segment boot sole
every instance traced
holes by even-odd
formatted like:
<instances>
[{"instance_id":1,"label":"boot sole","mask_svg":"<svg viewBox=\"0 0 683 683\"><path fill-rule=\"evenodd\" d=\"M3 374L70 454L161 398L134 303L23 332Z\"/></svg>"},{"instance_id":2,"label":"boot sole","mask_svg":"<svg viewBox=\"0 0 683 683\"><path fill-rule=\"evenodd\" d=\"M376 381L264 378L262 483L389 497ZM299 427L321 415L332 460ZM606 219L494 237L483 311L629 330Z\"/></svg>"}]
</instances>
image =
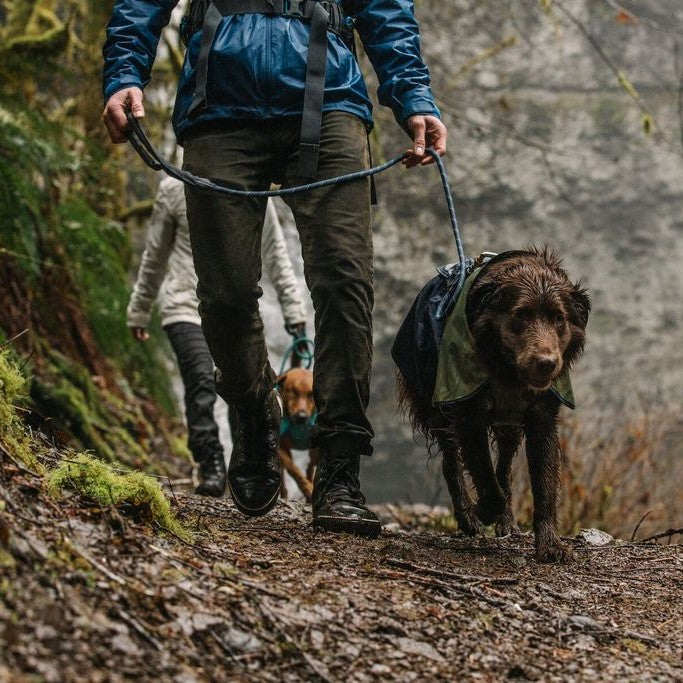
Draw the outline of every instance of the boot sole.
<instances>
[{"instance_id":1,"label":"boot sole","mask_svg":"<svg viewBox=\"0 0 683 683\"><path fill-rule=\"evenodd\" d=\"M378 520L351 520L346 518L336 517L329 517L319 516L314 519L312 524L314 528L334 533L348 533L367 538L377 538L380 534L382 526Z\"/></svg>"},{"instance_id":2,"label":"boot sole","mask_svg":"<svg viewBox=\"0 0 683 683\"><path fill-rule=\"evenodd\" d=\"M197 495L208 497L212 497L219 498L224 496L226 488L224 486L222 490L218 491L214 489L207 490L203 490L200 484L195 490L194 493Z\"/></svg>"},{"instance_id":3,"label":"boot sole","mask_svg":"<svg viewBox=\"0 0 683 683\"><path fill-rule=\"evenodd\" d=\"M276 489L273 495L264 505L259 508L252 508L242 503L236 495L228 479L228 488L232 497L235 506L239 511L248 516L253 517L265 515L267 513L273 508L279 499L280 491L280 486Z\"/></svg>"}]
</instances>

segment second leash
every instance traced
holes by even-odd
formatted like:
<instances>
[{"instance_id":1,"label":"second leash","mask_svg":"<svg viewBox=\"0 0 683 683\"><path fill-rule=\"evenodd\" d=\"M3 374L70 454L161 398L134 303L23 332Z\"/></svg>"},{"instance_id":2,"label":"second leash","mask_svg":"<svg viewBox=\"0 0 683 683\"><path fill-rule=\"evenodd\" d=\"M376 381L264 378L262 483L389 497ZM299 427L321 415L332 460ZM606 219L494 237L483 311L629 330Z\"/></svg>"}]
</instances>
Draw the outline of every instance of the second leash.
<instances>
[{"instance_id":1,"label":"second leash","mask_svg":"<svg viewBox=\"0 0 683 683\"><path fill-rule=\"evenodd\" d=\"M302 362L302 366L306 369L310 369L314 361L314 344L313 340L307 337L299 337L287 348L282 361L279 374L280 376L284 374L286 365L291 356L295 356Z\"/></svg>"}]
</instances>

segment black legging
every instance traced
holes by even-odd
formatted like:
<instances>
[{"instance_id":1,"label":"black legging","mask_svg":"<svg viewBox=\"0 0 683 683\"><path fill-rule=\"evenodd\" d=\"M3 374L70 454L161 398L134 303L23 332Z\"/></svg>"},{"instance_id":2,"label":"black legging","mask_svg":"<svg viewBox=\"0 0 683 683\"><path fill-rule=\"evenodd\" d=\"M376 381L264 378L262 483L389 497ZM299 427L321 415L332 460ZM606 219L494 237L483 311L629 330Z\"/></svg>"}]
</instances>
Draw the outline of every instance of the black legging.
<instances>
[{"instance_id":1,"label":"black legging","mask_svg":"<svg viewBox=\"0 0 683 683\"><path fill-rule=\"evenodd\" d=\"M200 325L187 322L177 322L164 327L176 356L184 387L184 398L188 435L188 445L195 461L199 462L215 453L224 451L219 439L219 430L214 418L214 407L216 396L213 371L214 364Z\"/></svg>"}]
</instances>

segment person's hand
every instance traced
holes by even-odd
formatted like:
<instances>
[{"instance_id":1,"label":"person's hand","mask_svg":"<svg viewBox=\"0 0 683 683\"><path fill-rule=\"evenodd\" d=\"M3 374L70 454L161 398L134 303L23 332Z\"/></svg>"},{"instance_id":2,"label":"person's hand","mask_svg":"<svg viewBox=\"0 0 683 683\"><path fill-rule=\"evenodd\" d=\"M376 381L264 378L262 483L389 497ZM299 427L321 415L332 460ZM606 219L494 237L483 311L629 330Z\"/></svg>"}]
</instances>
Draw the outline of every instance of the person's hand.
<instances>
[{"instance_id":1,"label":"person's hand","mask_svg":"<svg viewBox=\"0 0 683 683\"><path fill-rule=\"evenodd\" d=\"M146 328L142 327L134 327L129 328L134 339L142 342L147 341L150 337L149 333L147 332Z\"/></svg>"},{"instance_id":2,"label":"person's hand","mask_svg":"<svg viewBox=\"0 0 683 683\"><path fill-rule=\"evenodd\" d=\"M294 339L295 344L293 347L290 362L292 368L301 367L303 359L310 360L310 353L307 342L303 342L296 344L296 340L305 339L306 337L306 325L305 321L300 323L288 324L284 325L286 330Z\"/></svg>"},{"instance_id":3,"label":"person's hand","mask_svg":"<svg viewBox=\"0 0 683 683\"><path fill-rule=\"evenodd\" d=\"M424 166L435 162L433 156L425 152L427 147L432 147L441 156L445 156L447 143L447 128L438 117L431 115L416 114L408 118L406 124L413 140L413 147L407 151L408 155L402 162L408 169L418 165Z\"/></svg>"},{"instance_id":4,"label":"person's hand","mask_svg":"<svg viewBox=\"0 0 683 683\"><path fill-rule=\"evenodd\" d=\"M107 128L110 138L113 143L124 143L127 139L125 132L127 125L126 113L130 110L136 118L140 118L144 117L145 113L143 105L143 93L141 89L137 87L130 87L118 91L111 95L105 106L102 116L102 118Z\"/></svg>"},{"instance_id":5,"label":"person's hand","mask_svg":"<svg viewBox=\"0 0 683 683\"><path fill-rule=\"evenodd\" d=\"M306 337L306 322L298 322L300 323L286 324L285 326L286 332L296 339L294 340Z\"/></svg>"}]
</instances>

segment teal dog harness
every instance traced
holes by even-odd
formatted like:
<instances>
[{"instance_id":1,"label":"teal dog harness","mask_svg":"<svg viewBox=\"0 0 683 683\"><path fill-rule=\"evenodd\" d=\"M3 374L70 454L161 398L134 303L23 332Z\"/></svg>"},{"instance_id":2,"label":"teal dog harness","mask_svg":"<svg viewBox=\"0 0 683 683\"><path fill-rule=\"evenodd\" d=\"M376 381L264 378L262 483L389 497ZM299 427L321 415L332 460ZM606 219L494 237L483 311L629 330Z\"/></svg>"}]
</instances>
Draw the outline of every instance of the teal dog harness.
<instances>
[{"instance_id":1,"label":"teal dog harness","mask_svg":"<svg viewBox=\"0 0 683 683\"><path fill-rule=\"evenodd\" d=\"M289 416L284 416L280 424L280 438L288 437L291 442L293 448L299 450L306 450L310 448L311 442L311 434L317 418L317 411L310 416L306 422L300 423L294 423Z\"/></svg>"}]
</instances>

